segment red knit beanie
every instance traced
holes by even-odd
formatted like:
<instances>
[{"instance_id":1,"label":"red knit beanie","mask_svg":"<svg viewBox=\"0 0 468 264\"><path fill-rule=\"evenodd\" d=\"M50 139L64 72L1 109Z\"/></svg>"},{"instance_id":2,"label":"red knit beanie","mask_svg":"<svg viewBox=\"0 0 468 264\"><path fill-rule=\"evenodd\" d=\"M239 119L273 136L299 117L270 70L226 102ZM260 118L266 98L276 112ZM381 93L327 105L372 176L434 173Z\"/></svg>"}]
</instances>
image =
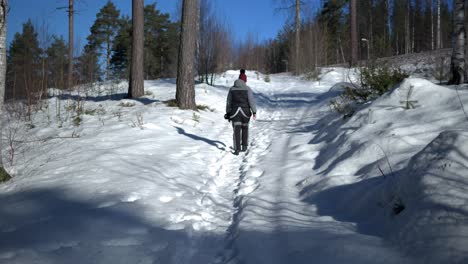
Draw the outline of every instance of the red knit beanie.
<instances>
[{"instance_id":1,"label":"red knit beanie","mask_svg":"<svg viewBox=\"0 0 468 264\"><path fill-rule=\"evenodd\" d=\"M244 80L242 81L247 82L247 78L246 74L242 73L241 73L239 77L239 79Z\"/></svg>"}]
</instances>

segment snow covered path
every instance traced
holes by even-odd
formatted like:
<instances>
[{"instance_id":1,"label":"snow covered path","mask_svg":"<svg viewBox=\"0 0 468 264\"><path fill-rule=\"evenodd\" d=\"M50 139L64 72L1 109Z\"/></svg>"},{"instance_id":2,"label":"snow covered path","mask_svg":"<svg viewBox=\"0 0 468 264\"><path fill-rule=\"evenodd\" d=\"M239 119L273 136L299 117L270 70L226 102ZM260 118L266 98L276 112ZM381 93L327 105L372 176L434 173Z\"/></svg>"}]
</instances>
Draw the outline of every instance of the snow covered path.
<instances>
[{"instance_id":1,"label":"snow covered path","mask_svg":"<svg viewBox=\"0 0 468 264\"><path fill-rule=\"evenodd\" d=\"M269 94L257 94L259 106L263 109L261 117L252 127L252 148L245 158L241 169L244 173L238 197L238 211L236 227L237 233L232 244L232 249L235 255L233 259L223 263L308 263L312 262L317 263L414 263L400 256L397 251L377 237L361 234L355 224L336 221L332 217L319 215L316 206L301 200L300 195L302 180L308 176L320 173L314 171L314 160L318 153L317 147L309 144L313 136L311 126L315 124L328 109L327 95L320 89L310 93L310 82L292 82L286 78L283 83L277 79L282 85L282 91Z\"/></svg>"},{"instance_id":2,"label":"snow covered path","mask_svg":"<svg viewBox=\"0 0 468 264\"><path fill-rule=\"evenodd\" d=\"M318 130L316 122L329 112L330 87L344 79L340 70L329 74L320 83L305 81L286 75L275 75L269 84L250 73L249 82L256 94L259 120L251 122L251 146L247 154L231 155L232 127L222 119L228 86L237 78L237 72L228 73L218 81L218 87L197 85L197 102L210 106L213 111L190 112L168 107L160 102L174 97L174 80L147 81L144 88L153 95L141 101L109 100L97 97L87 101L85 107L102 111L99 115L83 115L83 124L77 128L70 122L58 125L50 122L45 114L36 118L36 128L27 130L26 138L54 138L25 146L13 167L19 175L0 188L0 195L3 205L0 209L0 263L123 263L205 264L213 263L413 263L378 236L361 229L357 223L341 221L322 209L315 202L300 196L305 186L311 192L323 190L318 178L326 176L315 165L322 145L312 143ZM79 138L66 138L77 133Z\"/></svg>"}]
</instances>

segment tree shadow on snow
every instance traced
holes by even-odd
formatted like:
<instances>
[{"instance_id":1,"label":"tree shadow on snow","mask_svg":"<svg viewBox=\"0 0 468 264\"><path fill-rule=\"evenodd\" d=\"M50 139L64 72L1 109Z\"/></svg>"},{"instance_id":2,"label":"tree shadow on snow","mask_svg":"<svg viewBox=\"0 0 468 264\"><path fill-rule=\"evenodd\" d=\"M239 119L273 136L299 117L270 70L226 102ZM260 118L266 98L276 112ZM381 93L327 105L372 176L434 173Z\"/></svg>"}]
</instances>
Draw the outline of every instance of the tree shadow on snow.
<instances>
[{"instance_id":1,"label":"tree shadow on snow","mask_svg":"<svg viewBox=\"0 0 468 264\"><path fill-rule=\"evenodd\" d=\"M376 222L376 217L384 215L389 216L391 212L390 208L386 208L381 206L382 199L384 194L380 192L385 184L386 179L382 177L372 177L352 184L341 185L317 191L317 189L321 189L320 182L308 185L302 189L300 193L302 200L310 204L317 206L317 211L319 215L330 216L339 221L344 222L351 222L356 223L358 232L363 234L381 237L385 235L383 226L379 226Z\"/></svg>"},{"instance_id":2,"label":"tree shadow on snow","mask_svg":"<svg viewBox=\"0 0 468 264\"><path fill-rule=\"evenodd\" d=\"M221 150L225 150L226 146L223 142L214 140L211 140L203 137L188 133L182 128L174 126L179 134L186 136L194 140L200 141L204 142Z\"/></svg>"},{"instance_id":3,"label":"tree shadow on snow","mask_svg":"<svg viewBox=\"0 0 468 264\"><path fill-rule=\"evenodd\" d=\"M117 264L132 263L209 263L216 249L222 238L212 236L208 234L202 234L203 239L198 243L206 243L199 247L199 251L187 253L194 240L198 239L185 230L172 230L164 229L161 224L146 219L142 216L146 209L135 203L125 202L122 198L115 195L97 195L92 198L66 189L43 189L20 191L0 195L3 204L0 208L0 263L27 263L32 260L51 264L68 263L113 263Z\"/></svg>"},{"instance_id":4,"label":"tree shadow on snow","mask_svg":"<svg viewBox=\"0 0 468 264\"><path fill-rule=\"evenodd\" d=\"M108 95L100 96L89 96L73 95L67 94L59 95L58 97L62 100L86 101L95 102L100 103L98 102L111 101L120 101L127 98L128 93L119 93L117 94ZM129 100L133 100L141 103L145 105L148 105L153 103L162 102L159 100L142 97L140 98L136 98L128 99Z\"/></svg>"},{"instance_id":5,"label":"tree shadow on snow","mask_svg":"<svg viewBox=\"0 0 468 264\"><path fill-rule=\"evenodd\" d=\"M261 107L271 107L275 108L279 107L284 108L289 108L298 107L304 104L312 104L318 101L317 97L320 94L312 93L293 93L275 94L273 98L266 95L262 93L253 93L256 100L257 105Z\"/></svg>"}]
</instances>

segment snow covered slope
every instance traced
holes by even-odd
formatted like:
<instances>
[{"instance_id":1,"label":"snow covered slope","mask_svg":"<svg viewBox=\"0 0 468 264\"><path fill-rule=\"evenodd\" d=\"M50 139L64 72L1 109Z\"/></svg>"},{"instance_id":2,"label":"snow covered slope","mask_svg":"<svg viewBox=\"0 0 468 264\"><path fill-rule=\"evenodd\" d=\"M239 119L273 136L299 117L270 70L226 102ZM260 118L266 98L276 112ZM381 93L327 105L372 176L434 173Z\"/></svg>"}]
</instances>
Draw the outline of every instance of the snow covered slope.
<instances>
[{"instance_id":1,"label":"snow covered slope","mask_svg":"<svg viewBox=\"0 0 468 264\"><path fill-rule=\"evenodd\" d=\"M459 98L454 87L443 87L421 79L411 78L405 80L400 86L359 110L351 119L345 120L333 114L322 118L311 130L315 135L309 143L317 146L319 151L314 169L323 177L309 177L302 182L304 187L302 194L305 201L318 205L320 214L329 215L339 220L356 223L360 232L382 237L396 245L407 255L417 256L418 261L426 263L466 263L468 255L464 247L468 241L464 235L468 222L467 215L460 205L468 202L465 187L467 162L462 159L468 151L464 146L468 124L460 102L468 103L468 92L463 89L459 91ZM412 101L415 108L406 109L408 99Z\"/></svg>"},{"instance_id":2,"label":"snow covered slope","mask_svg":"<svg viewBox=\"0 0 468 264\"><path fill-rule=\"evenodd\" d=\"M247 72L249 86L253 88L259 109L257 120L251 122L251 147L247 154L231 155L232 126L223 119L227 90L238 77L238 71L229 71L218 77L214 87L203 84L196 85L196 102L210 107L199 111L182 111L162 103L175 97L175 80L145 81L146 96L138 100L123 100L126 83L108 83L70 94L51 97L30 123L10 121L5 130L6 143L3 148L7 167L16 177L0 186L0 263L312 263L463 263L468 255L464 250L466 223L465 219L464 160L466 133L462 131L468 126L453 87L440 87L421 79L408 79L398 88L359 110L352 118L345 120L329 110L328 101L339 93L338 83L355 80L354 71L326 68L319 81L308 81L286 74L272 75L269 83L261 73ZM415 109L403 109L408 89L412 90L411 101L417 101ZM461 101L468 102L468 92L460 90ZM405 209L395 214L394 205L401 202ZM83 112L78 120L76 111L79 107Z\"/></svg>"}]
</instances>

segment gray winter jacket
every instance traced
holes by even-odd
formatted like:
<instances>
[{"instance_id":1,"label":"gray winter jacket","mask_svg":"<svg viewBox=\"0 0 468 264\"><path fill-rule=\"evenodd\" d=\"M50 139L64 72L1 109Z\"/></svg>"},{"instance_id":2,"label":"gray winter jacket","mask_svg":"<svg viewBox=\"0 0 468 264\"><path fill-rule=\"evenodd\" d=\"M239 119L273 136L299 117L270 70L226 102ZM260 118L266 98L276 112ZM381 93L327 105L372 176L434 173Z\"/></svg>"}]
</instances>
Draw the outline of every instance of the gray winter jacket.
<instances>
[{"instance_id":1,"label":"gray winter jacket","mask_svg":"<svg viewBox=\"0 0 468 264\"><path fill-rule=\"evenodd\" d=\"M230 88L227 99L226 108L226 113L232 118L241 111L245 115L251 116L251 113L256 114L257 110L256 105L251 88L247 86L243 80L239 79L235 81L234 86Z\"/></svg>"}]
</instances>

